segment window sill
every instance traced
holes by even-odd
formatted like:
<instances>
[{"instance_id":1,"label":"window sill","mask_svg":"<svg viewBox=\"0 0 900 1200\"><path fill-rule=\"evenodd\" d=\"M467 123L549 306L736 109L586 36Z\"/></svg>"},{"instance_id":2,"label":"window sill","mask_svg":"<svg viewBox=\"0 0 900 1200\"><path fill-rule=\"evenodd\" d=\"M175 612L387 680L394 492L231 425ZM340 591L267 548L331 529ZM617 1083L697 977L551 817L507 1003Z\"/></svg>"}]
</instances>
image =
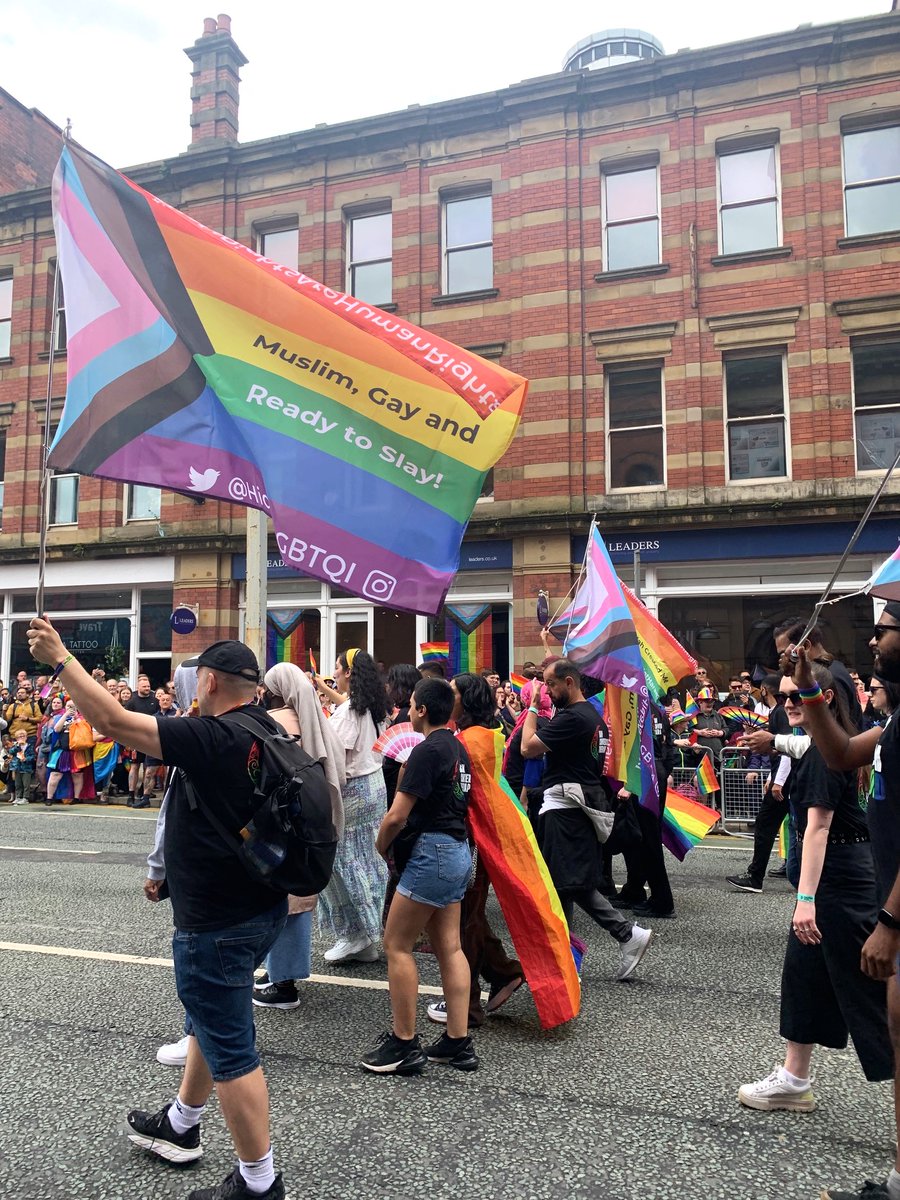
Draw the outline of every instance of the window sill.
<instances>
[{"instance_id":1,"label":"window sill","mask_svg":"<svg viewBox=\"0 0 900 1200\"><path fill-rule=\"evenodd\" d=\"M782 475L784 476L772 476L750 477L738 479L728 479L726 482L726 487L740 487L750 485L758 485L762 483L772 483L777 484L781 483L792 482L792 476Z\"/></svg>"},{"instance_id":2,"label":"window sill","mask_svg":"<svg viewBox=\"0 0 900 1200\"><path fill-rule=\"evenodd\" d=\"M78 522L77 521L69 522L48 523L48 529L78 529Z\"/></svg>"},{"instance_id":3,"label":"window sill","mask_svg":"<svg viewBox=\"0 0 900 1200\"><path fill-rule=\"evenodd\" d=\"M476 501L476 505L486 504L494 502L495 498L493 494L489 495L479 496Z\"/></svg>"},{"instance_id":4,"label":"window sill","mask_svg":"<svg viewBox=\"0 0 900 1200\"><path fill-rule=\"evenodd\" d=\"M15 361L12 356L5 356L0 358L0 367L11 364Z\"/></svg>"},{"instance_id":5,"label":"window sill","mask_svg":"<svg viewBox=\"0 0 900 1200\"><path fill-rule=\"evenodd\" d=\"M51 355L51 351L43 351L38 353L37 358L41 361L49 361ZM53 352L53 356L54 360L66 357L66 349L59 349Z\"/></svg>"},{"instance_id":6,"label":"window sill","mask_svg":"<svg viewBox=\"0 0 900 1200\"><path fill-rule=\"evenodd\" d=\"M594 280L599 283L603 283L634 278L660 276L669 272L671 264L665 263L656 264L601 272L594 275Z\"/></svg>"},{"instance_id":7,"label":"window sill","mask_svg":"<svg viewBox=\"0 0 900 1200\"><path fill-rule=\"evenodd\" d=\"M711 260L711 266L724 266L770 260L785 259L792 256L794 250L790 245L759 250L713 256Z\"/></svg>"},{"instance_id":8,"label":"window sill","mask_svg":"<svg viewBox=\"0 0 900 1200\"><path fill-rule=\"evenodd\" d=\"M900 241L900 230L894 231L886 231L864 235L850 236L837 239L836 244L839 249L869 246Z\"/></svg>"},{"instance_id":9,"label":"window sill","mask_svg":"<svg viewBox=\"0 0 900 1200\"><path fill-rule=\"evenodd\" d=\"M448 305L470 303L474 301L493 299L499 295L499 288L492 288L460 293L436 295L431 298L433 306L444 306Z\"/></svg>"},{"instance_id":10,"label":"window sill","mask_svg":"<svg viewBox=\"0 0 900 1200\"><path fill-rule=\"evenodd\" d=\"M618 488L612 487L608 487L608 494L618 496L639 493L664 493L666 490L666 484L657 484L652 485L629 487L622 487Z\"/></svg>"},{"instance_id":11,"label":"window sill","mask_svg":"<svg viewBox=\"0 0 900 1200\"><path fill-rule=\"evenodd\" d=\"M361 303L366 304L379 309L384 312L393 313L397 311L399 305L395 302L391 302L386 304L375 304L365 301L361 301Z\"/></svg>"}]
</instances>

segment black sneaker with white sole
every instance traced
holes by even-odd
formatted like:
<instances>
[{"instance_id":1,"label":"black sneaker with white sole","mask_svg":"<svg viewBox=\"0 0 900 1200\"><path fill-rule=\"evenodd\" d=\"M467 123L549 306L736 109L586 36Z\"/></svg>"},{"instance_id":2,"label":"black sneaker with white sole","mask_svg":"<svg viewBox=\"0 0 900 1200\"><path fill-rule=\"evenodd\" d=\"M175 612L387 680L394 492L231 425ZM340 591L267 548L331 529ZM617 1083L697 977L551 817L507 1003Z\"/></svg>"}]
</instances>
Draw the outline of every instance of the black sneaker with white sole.
<instances>
[{"instance_id":1,"label":"black sneaker with white sole","mask_svg":"<svg viewBox=\"0 0 900 1200\"><path fill-rule=\"evenodd\" d=\"M281 1173L277 1175L272 1185L263 1193L253 1192L248 1189L237 1166L223 1182L215 1187L196 1189L189 1193L188 1200L285 1200L285 1190Z\"/></svg>"},{"instance_id":2,"label":"black sneaker with white sole","mask_svg":"<svg viewBox=\"0 0 900 1200\"><path fill-rule=\"evenodd\" d=\"M471 1036L459 1039L452 1039L445 1032L439 1039L425 1050L428 1061L447 1065L463 1071L473 1071L478 1068L479 1060L474 1048L474 1043Z\"/></svg>"},{"instance_id":3,"label":"black sneaker with white sole","mask_svg":"<svg viewBox=\"0 0 900 1200\"><path fill-rule=\"evenodd\" d=\"M254 986L252 997L252 1002L254 1006L284 1010L294 1009L300 1005L299 995L296 986L292 980L275 983L270 983L261 988Z\"/></svg>"},{"instance_id":4,"label":"black sneaker with white sole","mask_svg":"<svg viewBox=\"0 0 900 1200\"><path fill-rule=\"evenodd\" d=\"M418 1036L408 1040L401 1040L390 1031L381 1035L373 1050L362 1056L361 1065L364 1069L381 1074L395 1073L402 1075L421 1074L428 1061Z\"/></svg>"},{"instance_id":5,"label":"black sneaker with white sole","mask_svg":"<svg viewBox=\"0 0 900 1200\"><path fill-rule=\"evenodd\" d=\"M167 1115L172 1104L166 1104L159 1112L152 1114L142 1110L131 1110L126 1117L129 1140L138 1146L172 1163L181 1164L192 1162L200 1158L203 1153L200 1135L200 1124L196 1125L183 1134L176 1134Z\"/></svg>"},{"instance_id":6,"label":"black sneaker with white sole","mask_svg":"<svg viewBox=\"0 0 900 1200\"><path fill-rule=\"evenodd\" d=\"M762 882L755 879L749 875L731 876L726 877L726 881L732 885L736 889L746 892L761 894L763 890Z\"/></svg>"}]
</instances>

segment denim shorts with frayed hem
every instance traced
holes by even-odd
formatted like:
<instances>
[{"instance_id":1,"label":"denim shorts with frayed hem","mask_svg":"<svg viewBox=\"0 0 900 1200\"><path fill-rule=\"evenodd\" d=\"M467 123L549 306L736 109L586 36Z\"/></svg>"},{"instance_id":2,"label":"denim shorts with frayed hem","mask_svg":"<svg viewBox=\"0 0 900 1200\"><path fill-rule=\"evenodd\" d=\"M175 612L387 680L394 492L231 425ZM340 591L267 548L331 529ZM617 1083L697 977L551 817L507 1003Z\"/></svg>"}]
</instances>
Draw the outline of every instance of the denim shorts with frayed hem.
<instances>
[{"instance_id":1,"label":"denim shorts with frayed hem","mask_svg":"<svg viewBox=\"0 0 900 1200\"><path fill-rule=\"evenodd\" d=\"M252 1004L254 972L263 961L282 930L287 916L287 899L282 899L271 909L241 924L211 931L174 931L173 952L177 991L187 1015L185 1033L195 1036L214 1081L225 1082L250 1073L260 1065L256 1048Z\"/></svg>"},{"instance_id":2,"label":"denim shorts with frayed hem","mask_svg":"<svg viewBox=\"0 0 900 1200\"><path fill-rule=\"evenodd\" d=\"M422 833L416 843L396 889L400 894L414 901L438 908L462 901L470 878L472 867L471 853L467 841L457 841L448 835L436 832Z\"/></svg>"}]
</instances>

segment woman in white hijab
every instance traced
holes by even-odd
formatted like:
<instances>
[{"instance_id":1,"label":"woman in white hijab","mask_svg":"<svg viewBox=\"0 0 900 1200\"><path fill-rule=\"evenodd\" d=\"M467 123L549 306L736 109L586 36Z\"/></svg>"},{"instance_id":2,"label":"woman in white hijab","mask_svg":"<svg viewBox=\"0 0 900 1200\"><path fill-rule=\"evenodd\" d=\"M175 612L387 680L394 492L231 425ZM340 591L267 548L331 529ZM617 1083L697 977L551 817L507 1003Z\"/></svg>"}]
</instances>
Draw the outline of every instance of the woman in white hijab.
<instances>
[{"instance_id":1,"label":"woman in white hijab","mask_svg":"<svg viewBox=\"0 0 900 1200\"><path fill-rule=\"evenodd\" d=\"M339 839L343 832L342 788L345 782L345 750L321 708L316 691L307 676L295 664L281 663L270 669L263 679L270 698L269 715L284 728L285 732L298 737L302 748L313 758L323 764L331 798L334 823ZM295 1009L300 1003L295 981L308 978L310 974L312 912L318 898L290 896L288 921L266 959L266 976L255 984L253 1003L261 1008Z\"/></svg>"}]
</instances>

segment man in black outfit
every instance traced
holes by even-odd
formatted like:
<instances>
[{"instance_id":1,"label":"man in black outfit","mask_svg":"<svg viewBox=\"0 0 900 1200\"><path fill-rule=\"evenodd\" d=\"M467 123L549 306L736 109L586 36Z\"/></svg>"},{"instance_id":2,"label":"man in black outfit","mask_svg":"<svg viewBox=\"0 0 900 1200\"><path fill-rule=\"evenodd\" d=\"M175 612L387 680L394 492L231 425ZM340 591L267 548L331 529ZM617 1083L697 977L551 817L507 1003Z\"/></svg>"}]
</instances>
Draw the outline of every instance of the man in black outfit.
<instances>
[{"instance_id":1,"label":"man in black outfit","mask_svg":"<svg viewBox=\"0 0 900 1200\"><path fill-rule=\"evenodd\" d=\"M197 665L198 719L171 720L126 710L69 654L51 623L35 617L28 631L30 652L38 661L56 664L56 673L86 719L104 735L178 768L169 791L164 848L166 879L175 925L173 951L177 992L188 1016L188 1060L176 1100L154 1114L134 1109L127 1115L130 1141L170 1163L188 1163L201 1157L200 1119L214 1086L239 1162L219 1187L194 1189L187 1200L285 1200L283 1180L274 1170L269 1132L268 1092L256 1050L252 1003L254 972L284 927L288 900L249 875L234 850L208 819L209 810L235 839L251 819L259 802L255 795L262 751L261 740L226 715L238 713L260 725L260 732L279 733L279 728L255 701L259 674L256 656L239 641L215 642L189 665ZM160 899L161 880L144 887L149 899Z\"/></svg>"},{"instance_id":2,"label":"man in black outfit","mask_svg":"<svg viewBox=\"0 0 900 1200\"><path fill-rule=\"evenodd\" d=\"M147 777L148 773L145 754L139 750L134 749L135 757L129 769L127 807L146 808L150 806L150 798L153 793ZM154 717L159 711L159 705L151 690L150 678L145 674L140 674L137 679L137 686L130 699L124 707L128 711ZM144 779L139 788L139 772L144 764Z\"/></svg>"},{"instance_id":3,"label":"man in black outfit","mask_svg":"<svg viewBox=\"0 0 900 1200\"><path fill-rule=\"evenodd\" d=\"M666 801L668 780L678 759L670 722L665 710L651 702L649 717L652 724L655 766L659 790L659 813L655 814L629 793L625 794L635 806L642 839L638 846L623 852L628 875L619 899L629 905L637 917L670 918L674 916L674 900L666 868L662 840L662 825ZM645 900L644 884L650 888L649 900Z\"/></svg>"}]
</instances>

